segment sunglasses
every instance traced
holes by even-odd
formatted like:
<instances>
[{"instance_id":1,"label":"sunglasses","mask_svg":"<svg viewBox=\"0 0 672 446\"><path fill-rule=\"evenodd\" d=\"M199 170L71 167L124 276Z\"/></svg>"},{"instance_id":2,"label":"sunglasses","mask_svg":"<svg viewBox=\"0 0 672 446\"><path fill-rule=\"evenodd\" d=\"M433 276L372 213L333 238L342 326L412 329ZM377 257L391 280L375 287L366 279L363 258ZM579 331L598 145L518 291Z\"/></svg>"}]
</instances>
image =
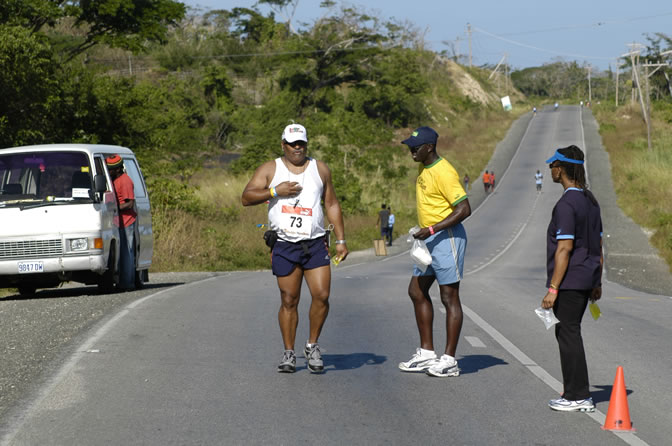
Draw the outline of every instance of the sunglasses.
<instances>
[{"instance_id":1,"label":"sunglasses","mask_svg":"<svg viewBox=\"0 0 672 446\"><path fill-rule=\"evenodd\" d=\"M551 163L550 165L549 163L549 168L552 169L556 167L560 167L560 164L558 163Z\"/></svg>"},{"instance_id":2,"label":"sunglasses","mask_svg":"<svg viewBox=\"0 0 672 446\"><path fill-rule=\"evenodd\" d=\"M424 144L422 145L413 147L409 147L410 152L414 154L420 150L424 145Z\"/></svg>"},{"instance_id":3,"label":"sunglasses","mask_svg":"<svg viewBox=\"0 0 672 446\"><path fill-rule=\"evenodd\" d=\"M300 147L306 147L307 145L308 144L304 141L299 140L292 142L284 142L288 145L293 148Z\"/></svg>"}]
</instances>

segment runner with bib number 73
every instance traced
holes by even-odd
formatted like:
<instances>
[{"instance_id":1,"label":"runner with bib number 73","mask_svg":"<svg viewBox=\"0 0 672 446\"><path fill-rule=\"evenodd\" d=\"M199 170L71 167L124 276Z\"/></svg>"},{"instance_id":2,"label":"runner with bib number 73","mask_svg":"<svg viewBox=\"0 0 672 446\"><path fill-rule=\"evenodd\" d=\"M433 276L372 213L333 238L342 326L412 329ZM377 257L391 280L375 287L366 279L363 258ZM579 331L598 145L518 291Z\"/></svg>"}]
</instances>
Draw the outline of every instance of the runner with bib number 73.
<instances>
[{"instance_id":1,"label":"runner with bib number 73","mask_svg":"<svg viewBox=\"0 0 672 446\"><path fill-rule=\"evenodd\" d=\"M278 368L278 372L293 373L296 369L295 340L298 323L298 308L302 281L305 276L312 298L309 317L310 322L309 337L304 349L308 369L314 373L324 372L324 366L318 343L318 339L329 310L329 304L331 272L322 201L329 221L334 226L336 256L342 261L348 256L341 208L333 187L331 173L326 164L306 156L308 142L306 130L301 124L290 124L284 130L282 136L282 156L259 166L242 193L242 205L247 206L269 202L268 213L270 227L277 235L277 241L271 244L271 255L272 271L276 277L281 296L281 303L278 318L284 344L284 353Z\"/></svg>"}]
</instances>

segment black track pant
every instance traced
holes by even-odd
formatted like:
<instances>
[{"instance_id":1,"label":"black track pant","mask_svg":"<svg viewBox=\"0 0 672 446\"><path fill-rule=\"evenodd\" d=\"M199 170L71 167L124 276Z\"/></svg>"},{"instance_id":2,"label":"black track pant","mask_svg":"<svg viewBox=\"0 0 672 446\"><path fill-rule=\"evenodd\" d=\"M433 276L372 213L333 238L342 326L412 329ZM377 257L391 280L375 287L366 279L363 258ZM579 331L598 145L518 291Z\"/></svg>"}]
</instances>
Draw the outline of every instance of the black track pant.
<instances>
[{"instance_id":1,"label":"black track pant","mask_svg":"<svg viewBox=\"0 0 672 446\"><path fill-rule=\"evenodd\" d=\"M590 398L588 373L581 331L581 323L583 315L587 306L591 290L560 290L553 308L554 313L560 322L555 327L555 332L559 347L564 389L563 398L572 401Z\"/></svg>"}]
</instances>

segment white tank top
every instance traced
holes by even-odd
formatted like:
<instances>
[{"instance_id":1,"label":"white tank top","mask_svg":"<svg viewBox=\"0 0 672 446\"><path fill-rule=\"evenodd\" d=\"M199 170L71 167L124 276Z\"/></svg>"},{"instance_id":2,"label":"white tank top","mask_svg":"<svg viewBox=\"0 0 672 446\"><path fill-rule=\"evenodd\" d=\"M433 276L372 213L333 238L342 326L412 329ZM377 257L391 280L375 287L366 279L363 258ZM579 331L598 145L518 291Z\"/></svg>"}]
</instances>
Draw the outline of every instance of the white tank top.
<instances>
[{"instance_id":1,"label":"white tank top","mask_svg":"<svg viewBox=\"0 0 672 446\"><path fill-rule=\"evenodd\" d=\"M321 204L323 189L323 183L318 171L316 159L308 158L308 164L303 173L297 175L290 172L281 158L276 158L275 163L275 173L269 187L274 187L286 181L297 182L303 187L300 195L289 197L275 197L270 199L269 204L268 216L271 229L277 231L279 238L285 241L294 242L318 238L325 234L324 223L324 216Z\"/></svg>"}]
</instances>

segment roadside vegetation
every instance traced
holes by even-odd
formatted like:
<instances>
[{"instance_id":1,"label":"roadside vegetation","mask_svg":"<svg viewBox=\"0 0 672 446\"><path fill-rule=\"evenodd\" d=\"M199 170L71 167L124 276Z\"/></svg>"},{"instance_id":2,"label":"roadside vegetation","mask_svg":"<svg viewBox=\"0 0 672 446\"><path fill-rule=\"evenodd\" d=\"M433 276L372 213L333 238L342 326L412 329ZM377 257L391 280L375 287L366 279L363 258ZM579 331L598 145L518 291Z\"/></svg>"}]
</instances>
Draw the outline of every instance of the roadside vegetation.
<instances>
[{"instance_id":1,"label":"roadside vegetation","mask_svg":"<svg viewBox=\"0 0 672 446\"><path fill-rule=\"evenodd\" d=\"M618 198L619 207L634 221L645 229L650 236L650 241L669 265L672 265L672 180L672 102L657 101L652 110L652 149L648 150L646 128L640 106L634 103L619 107L605 104L594 107L593 111L600 125L600 132L603 142L609 153L612 170L612 177Z\"/></svg>"},{"instance_id":2,"label":"roadside vegetation","mask_svg":"<svg viewBox=\"0 0 672 446\"><path fill-rule=\"evenodd\" d=\"M62 8L47 0L34 0L43 7L28 11L12 0L5 14L0 14L0 87L4 100L0 105L0 147L69 141L73 142L119 144L134 149L141 163L152 198L155 235L154 271L177 270L224 270L268 267L268 253L261 236L266 219L264 207L242 208L239 197L255 166L280 154L280 132L292 120L304 124L309 131L309 154L328 163L345 217L350 250L369 248L379 235L374 225L381 202L391 206L397 218L396 233L406 232L415 221L413 184L417 168L400 142L415 126L432 124L441 134L439 151L453 162L461 176L467 172L474 182L509 125L526 107L504 112L498 98L508 92L517 106L524 97L510 88L506 93L487 80L489 70L467 70L442 55L425 50L421 33L411 25L364 14L354 8L335 8L333 2L325 2L325 17L299 30L253 8L234 8L198 14L188 13L181 3L170 0L144 1L140 11L133 0L74 2ZM263 2L282 8L286 1Z\"/></svg>"},{"instance_id":3,"label":"roadside vegetation","mask_svg":"<svg viewBox=\"0 0 672 446\"><path fill-rule=\"evenodd\" d=\"M325 161L332 170L335 188L345 214L349 249L369 248L379 235L374 223L382 202L391 206L398 220L394 230L399 236L415 224L414 180L418 169L400 142L418 125L431 125L440 133L439 152L475 183L512 121L533 107L559 100L577 102L588 97L585 68L574 62L558 62L512 73L514 88L500 77L489 78L493 67L466 68L447 55L426 50L421 31L410 24L371 16L351 7L337 8L334 2L323 0L324 16L313 23L300 25L277 20L274 13L264 15L255 8L234 8L195 13L175 0L110 0L60 3L47 0L31 0L32 9L23 8L23 0L6 0L0 18L0 147L59 142L101 143L128 146L136 152L148 182L153 208L155 240L154 271L255 269L268 267L268 253L262 239L266 219L265 206L242 208L239 197L255 166L280 155L280 132L292 120L306 125L309 135L309 155ZM592 90L594 102L614 97L613 71L594 76ZM661 210L643 224L651 229L671 225L660 196ZM656 99L669 103L661 72L651 78ZM259 0L280 12L296 0ZM647 50L652 54L671 41L657 34ZM665 166L665 140L660 139L660 153L650 162ZM511 95L513 111L503 111L499 97ZM627 89L626 75L620 78L619 88ZM653 240L666 237L657 229Z\"/></svg>"}]
</instances>

